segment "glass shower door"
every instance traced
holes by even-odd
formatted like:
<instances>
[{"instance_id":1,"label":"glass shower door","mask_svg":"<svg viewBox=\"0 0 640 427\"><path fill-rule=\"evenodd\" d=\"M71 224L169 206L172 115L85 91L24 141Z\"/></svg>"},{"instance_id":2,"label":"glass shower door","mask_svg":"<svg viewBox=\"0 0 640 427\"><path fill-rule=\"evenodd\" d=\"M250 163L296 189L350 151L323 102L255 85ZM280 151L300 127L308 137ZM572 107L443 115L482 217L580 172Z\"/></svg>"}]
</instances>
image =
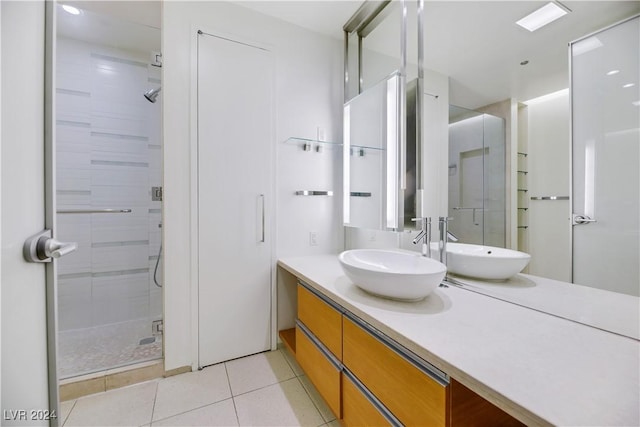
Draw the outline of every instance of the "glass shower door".
<instances>
[{"instance_id":1,"label":"glass shower door","mask_svg":"<svg viewBox=\"0 0 640 427\"><path fill-rule=\"evenodd\" d=\"M152 187L161 186L160 103L149 102L143 95L147 90L160 87L160 31L85 10L76 15L70 15L57 6L58 32L56 42L56 191L58 235L60 239L79 243L77 251L58 261L58 370L60 379L93 373L162 357L162 335L153 329L154 322L162 321L162 278L154 273L160 250L161 201L152 199ZM88 29L107 26L104 31L94 32Z\"/></svg>"},{"instance_id":2,"label":"glass shower door","mask_svg":"<svg viewBox=\"0 0 640 427\"><path fill-rule=\"evenodd\" d=\"M572 120L573 240L573 283L639 296L640 292L640 233L639 229L640 213L639 205L640 185L640 70L639 63L640 41L640 17L636 17L573 43L571 47Z\"/></svg>"},{"instance_id":3,"label":"glass shower door","mask_svg":"<svg viewBox=\"0 0 640 427\"><path fill-rule=\"evenodd\" d=\"M449 230L463 243L486 245L501 247L505 246L505 154L504 120L494 116L450 105L448 185L449 217L453 218L449 223Z\"/></svg>"}]
</instances>

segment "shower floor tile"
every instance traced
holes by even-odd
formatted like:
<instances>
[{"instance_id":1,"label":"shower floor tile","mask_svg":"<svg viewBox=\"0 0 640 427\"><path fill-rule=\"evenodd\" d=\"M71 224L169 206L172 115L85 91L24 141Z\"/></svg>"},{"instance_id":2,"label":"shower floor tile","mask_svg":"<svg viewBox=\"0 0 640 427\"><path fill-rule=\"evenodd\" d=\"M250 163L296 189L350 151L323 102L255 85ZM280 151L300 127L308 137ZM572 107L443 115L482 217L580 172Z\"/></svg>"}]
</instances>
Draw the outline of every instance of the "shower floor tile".
<instances>
[{"instance_id":1,"label":"shower floor tile","mask_svg":"<svg viewBox=\"0 0 640 427\"><path fill-rule=\"evenodd\" d=\"M58 335L58 372L60 379L68 378L102 371L141 362L162 358L162 336L152 336L151 325L151 320L147 319L138 320L84 329L61 331Z\"/></svg>"}]
</instances>

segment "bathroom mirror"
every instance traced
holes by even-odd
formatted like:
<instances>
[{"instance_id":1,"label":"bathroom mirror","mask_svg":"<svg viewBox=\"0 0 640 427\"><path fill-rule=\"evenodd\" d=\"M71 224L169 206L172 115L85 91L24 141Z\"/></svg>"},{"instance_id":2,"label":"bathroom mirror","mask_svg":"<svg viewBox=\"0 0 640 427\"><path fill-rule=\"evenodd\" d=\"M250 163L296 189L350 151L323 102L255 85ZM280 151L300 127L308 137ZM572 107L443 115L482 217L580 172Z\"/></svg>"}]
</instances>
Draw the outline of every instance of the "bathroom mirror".
<instances>
[{"instance_id":1,"label":"bathroom mirror","mask_svg":"<svg viewBox=\"0 0 640 427\"><path fill-rule=\"evenodd\" d=\"M406 226L413 227L411 219L416 216L416 191L419 187L417 155L419 149L420 107L416 94L419 83L418 72L417 3L408 1L391 2L366 2L345 25L345 90L344 129L344 224L351 227L381 230L402 231ZM384 54L375 48L381 43L388 47Z\"/></svg>"},{"instance_id":2,"label":"bathroom mirror","mask_svg":"<svg viewBox=\"0 0 640 427\"><path fill-rule=\"evenodd\" d=\"M396 71L387 78L364 91L345 104L344 109L344 132L343 145L344 159L343 164L344 168L345 186L344 223L349 226L373 229L398 229L398 220L401 206L398 199L397 169L399 146L399 128L398 124L401 83L401 75Z\"/></svg>"},{"instance_id":3,"label":"bathroom mirror","mask_svg":"<svg viewBox=\"0 0 640 427\"><path fill-rule=\"evenodd\" d=\"M449 104L495 116L503 120L506 142L505 165L488 168L486 179L501 175L505 177L505 246L531 253L533 258L528 273L570 283L576 276L576 248L571 238L577 227L572 225L570 183L571 158L570 136L571 128L569 85L569 43L640 13L640 1L567 1L563 3L571 12L538 31L530 32L517 26L515 22L546 3L537 1L477 2L468 1L452 2L426 2L424 12L425 68L447 76L449 81ZM589 66L593 78L601 70L607 92L627 90L629 108L634 105L637 118L638 84L620 80L624 72L633 77L633 67L637 67L637 55L627 55L621 71L612 65L610 70L604 70L613 56L603 55ZM626 251L611 250L612 258L605 264L590 262L598 270L612 274L623 265L637 265L637 261L626 259ZM507 295L499 295L504 299L554 314L562 313L563 308L546 304L539 305ZM638 292L638 281L631 279L627 291L608 287L612 280L599 280L599 287L623 294ZM637 126L625 132L607 135L607 138L634 138L637 147ZM593 40L577 44L580 52L574 52L574 59L593 48ZM366 46L383 54L390 54L390 47L383 44ZM611 194L623 184L600 188L601 194ZM627 232L631 245L638 245L637 232ZM598 232L595 227L584 226L580 231ZM618 308L612 301L609 307L601 309L612 312ZM452 162L442 162L440 166L448 172ZM628 158L637 159L631 143ZM628 202L630 209L636 205L637 196ZM638 170L637 162L624 170ZM605 105L591 99L589 105ZM546 102L548 106L544 112L539 105ZM596 38L605 46L606 37ZM591 158L587 156L580 161L584 164ZM605 226L604 220L594 224ZM468 215L473 222L473 210ZM497 292L486 292L497 297Z\"/></svg>"}]
</instances>

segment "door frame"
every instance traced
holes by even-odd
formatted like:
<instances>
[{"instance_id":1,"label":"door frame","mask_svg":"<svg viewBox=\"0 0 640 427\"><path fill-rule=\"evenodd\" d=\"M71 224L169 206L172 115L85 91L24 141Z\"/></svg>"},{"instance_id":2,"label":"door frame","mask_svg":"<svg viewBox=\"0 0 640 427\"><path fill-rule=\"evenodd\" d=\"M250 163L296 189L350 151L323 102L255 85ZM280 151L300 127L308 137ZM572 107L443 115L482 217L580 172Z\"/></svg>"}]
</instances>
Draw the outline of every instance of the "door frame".
<instances>
[{"instance_id":1,"label":"door frame","mask_svg":"<svg viewBox=\"0 0 640 427\"><path fill-rule=\"evenodd\" d=\"M201 33L257 48L269 51L272 56L274 67L271 80L271 108L273 121L269 138L270 148L270 162L273 173L269 183L271 214L267 225L271 238L269 244L271 253L270 260L271 265L270 272L270 334L271 350L277 350L277 324L276 257L276 190L275 181L276 161L275 154L276 128L275 124L277 115L276 102L276 86L277 54L274 46L235 34L231 34L201 25L191 25L190 103L189 113L190 117L190 248L190 273L191 340L192 370L201 369L199 350L199 245L199 202L198 135L198 38Z\"/></svg>"},{"instance_id":2,"label":"door frame","mask_svg":"<svg viewBox=\"0 0 640 427\"><path fill-rule=\"evenodd\" d=\"M52 229L52 237L57 239L56 202L56 79L57 19L56 14L57 0L45 1L45 73L44 96L44 128L45 216L45 229ZM57 372L58 348L57 338L58 334L57 267L57 260L46 263L46 305L47 327L47 354L49 393L49 407L58 414L60 406L58 373ZM51 426L57 426L59 418L53 418L49 421Z\"/></svg>"}]
</instances>

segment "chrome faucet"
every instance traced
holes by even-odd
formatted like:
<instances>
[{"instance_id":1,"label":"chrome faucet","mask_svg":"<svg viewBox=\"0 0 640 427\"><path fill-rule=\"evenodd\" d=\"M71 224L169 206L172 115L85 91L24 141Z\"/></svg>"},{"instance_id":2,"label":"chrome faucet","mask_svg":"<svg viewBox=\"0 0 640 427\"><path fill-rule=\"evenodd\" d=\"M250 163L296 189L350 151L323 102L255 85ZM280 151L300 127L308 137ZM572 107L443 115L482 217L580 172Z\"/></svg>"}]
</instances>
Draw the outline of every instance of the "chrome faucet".
<instances>
[{"instance_id":1,"label":"chrome faucet","mask_svg":"<svg viewBox=\"0 0 640 427\"><path fill-rule=\"evenodd\" d=\"M448 231L448 221L454 218L443 217L439 217L439 237L438 250L439 254L438 258L441 263L447 265L447 258L446 251L447 241L450 240L454 242L458 241L457 237Z\"/></svg>"},{"instance_id":2,"label":"chrome faucet","mask_svg":"<svg viewBox=\"0 0 640 427\"><path fill-rule=\"evenodd\" d=\"M413 239L412 243L417 244L422 240L422 256L431 258L431 250L430 246L431 238L431 217L423 217L421 218L412 218L412 221L420 221L421 230L417 236Z\"/></svg>"}]
</instances>

